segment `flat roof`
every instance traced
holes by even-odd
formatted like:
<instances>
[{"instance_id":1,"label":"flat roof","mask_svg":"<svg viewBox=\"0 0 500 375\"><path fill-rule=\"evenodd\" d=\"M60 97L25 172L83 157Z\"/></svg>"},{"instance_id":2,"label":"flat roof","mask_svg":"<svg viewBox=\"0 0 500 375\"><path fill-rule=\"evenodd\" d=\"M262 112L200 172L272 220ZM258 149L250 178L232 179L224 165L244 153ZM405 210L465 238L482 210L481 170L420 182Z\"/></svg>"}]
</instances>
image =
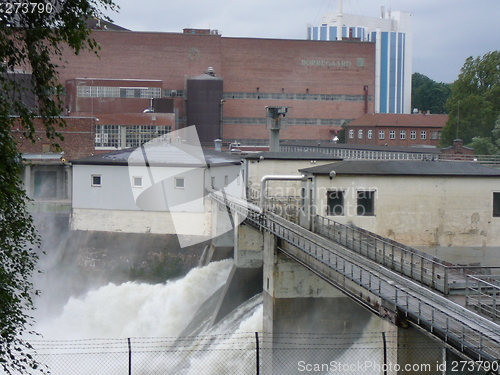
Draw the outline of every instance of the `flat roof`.
<instances>
[{"instance_id":1,"label":"flat roof","mask_svg":"<svg viewBox=\"0 0 500 375\"><path fill-rule=\"evenodd\" d=\"M450 161L399 161L389 160L375 161L345 161L307 168L301 169L299 172L316 175L329 175L333 170L338 175L370 175L387 176L391 175L396 176L455 176L500 177L500 170L492 167L485 166L476 162Z\"/></svg>"},{"instance_id":2,"label":"flat roof","mask_svg":"<svg viewBox=\"0 0 500 375\"><path fill-rule=\"evenodd\" d=\"M144 147L145 153L139 147L120 150L110 152L86 157L70 161L75 165L108 165L115 166L144 165L145 163L150 166L167 166L190 167L216 166L227 165L240 165L242 161L240 157L226 153L200 147L196 146L182 145L176 146L170 145L152 146L148 146Z\"/></svg>"}]
</instances>

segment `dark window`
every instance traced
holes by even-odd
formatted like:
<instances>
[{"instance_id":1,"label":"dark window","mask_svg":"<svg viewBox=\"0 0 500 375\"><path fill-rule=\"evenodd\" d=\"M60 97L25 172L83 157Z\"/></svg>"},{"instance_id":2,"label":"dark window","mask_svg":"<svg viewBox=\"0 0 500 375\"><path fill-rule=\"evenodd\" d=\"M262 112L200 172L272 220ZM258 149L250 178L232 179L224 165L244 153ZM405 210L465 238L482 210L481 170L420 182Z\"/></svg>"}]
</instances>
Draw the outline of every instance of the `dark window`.
<instances>
[{"instance_id":1,"label":"dark window","mask_svg":"<svg viewBox=\"0 0 500 375\"><path fill-rule=\"evenodd\" d=\"M500 192L494 192L493 195L493 217L500 217Z\"/></svg>"},{"instance_id":2,"label":"dark window","mask_svg":"<svg viewBox=\"0 0 500 375\"><path fill-rule=\"evenodd\" d=\"M97 186L97 187L101 186L101 176L99 175L92 175L91 178L91 182L92 186Z\"/></svg>"},{"instance_id":3,"label":"dark window","mask_svg":"<svg viewBox=\"0 0 500 375\"><path fill-rule=\"evenodd\" d=\"M374 207L375 191L357 191L357 216L374 216Z\"/></svg>"},{"instance_id":4,"label":"dark window","mask_svg":"<svg viewBox=\"0 0 500 375\"><path fill-rule=\"evenodd\" d=\"M336 191L328 191L327 194L327 214L330 215L339 216L343 216L344 214L344 191L338 190L334 190Z\"/></svg>"}]
</instances>

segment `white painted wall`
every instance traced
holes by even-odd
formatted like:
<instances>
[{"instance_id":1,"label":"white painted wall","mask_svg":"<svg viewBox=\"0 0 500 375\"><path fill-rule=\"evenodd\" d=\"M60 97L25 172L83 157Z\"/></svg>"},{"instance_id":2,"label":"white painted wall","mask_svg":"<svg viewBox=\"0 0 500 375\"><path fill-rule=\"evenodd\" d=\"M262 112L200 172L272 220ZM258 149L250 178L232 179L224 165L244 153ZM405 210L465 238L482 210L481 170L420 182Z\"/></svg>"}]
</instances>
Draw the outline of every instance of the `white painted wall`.
<instances>
[{"instance_id":1,"label":"white painted wall","mask_svg":"<svg viewBox=\"0 0 500 375\"><path fill-rule=\"evenodd\" d=\"M244 190L240 165L225 165L208 168L164 167L142 167L90 165L73 165L73 198L72 229L138 233L156 233L209 236L211 232L211 222L210 207L205 207L207 189L211 187L213 176L216 190L224 188L227 194L242 197ZM101 175L101 186L92 186L92 175ZM184 178L184 188L176 187L175 178ZM142 177L142 186L134 187L134 177Z\"/></svg>"},{"instance_id":2,"label":"white painted wall","mask_svg":"<svg viewBox=\"0 0 500 375\"><path fill-rule=\"evenodd\" d=\"M318 214L326 216L327 199L326 194L327 190L342 189L346 190L345 201L346 211L344 216L330 216L334 220L346 224L350 223L411 246L484 247L500 246L500 217L493 217L493 192L500 192L500 178L464 177L412 177L390 176L337 176L332 179L326 176L319 176L316 181L315 200ZM356 190L376 190L375 209L375 216L356 216Z\"/></svg>"}]
</instances>

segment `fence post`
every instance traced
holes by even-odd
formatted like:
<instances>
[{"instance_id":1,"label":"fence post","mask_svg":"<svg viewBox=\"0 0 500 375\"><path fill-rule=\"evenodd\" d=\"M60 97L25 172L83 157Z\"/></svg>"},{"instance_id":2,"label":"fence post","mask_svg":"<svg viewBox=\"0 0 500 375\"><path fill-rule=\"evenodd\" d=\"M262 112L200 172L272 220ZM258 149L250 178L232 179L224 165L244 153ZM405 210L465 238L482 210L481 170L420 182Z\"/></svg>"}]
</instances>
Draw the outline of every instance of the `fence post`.
<instances>
[{"instance_id":1,"label":"fence post","mask_svg":"<svg viewBox=\"0 0 500 375\"><path fill-rule=\"evenodd\" d=\"M260 374L260 370L259 361L260 363L259 356L259 341L258 332L255 332L256 346L256 374L258 375Z\"/></svg>"},{"instance_id":2,"label":"fence post","mask_svg":"<svg viewBox=\"0 0 500 375\"><path fill-rule=\"evenodd\" d=\"M128 375L131 375L132 373L132 354L131 343L131 339L129 338L127 339L128 343Z\"/></svg>"},{"instance_id":3,"label":"fence post","mask_svg":"<svg viewBox=\"0 0 500 375\"><path fill-rule=\"evenodd\" d=\"M384 375L387 375L387 346L385 332L382 332L383 346L383 364L384 364L383 368Z\"/></svg>"}]
</instances>

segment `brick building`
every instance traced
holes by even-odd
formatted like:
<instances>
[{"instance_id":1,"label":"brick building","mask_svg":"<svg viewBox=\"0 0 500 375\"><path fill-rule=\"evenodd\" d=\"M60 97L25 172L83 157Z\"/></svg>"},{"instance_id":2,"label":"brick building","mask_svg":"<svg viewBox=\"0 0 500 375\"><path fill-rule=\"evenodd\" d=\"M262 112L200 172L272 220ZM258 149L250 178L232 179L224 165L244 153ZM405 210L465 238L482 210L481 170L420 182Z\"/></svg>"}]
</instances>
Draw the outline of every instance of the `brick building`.
<instances>
[{"instance_id":1,"label":"brick building","mask_svg":"<svg viewBox=\"0 0 500 375\"><path fill-rule=\"evenodd\" d=\"M67 109L69 115L95 117L96 148L126 148L126 143L117 146L117 139L127 138L127 126L144 126L143 132L161 132L196 124L202 143L213 144L213 138L222 138L227 142L239 141L243 144L267 144L269 137L265 106L285 106L289 107L280 139L330 140L343 123L373 111L375 49L374 43L351 41L327 42L304 40L288 40L241 38L226 38L211 30L186 29L184 33L172 33L117 31L109 30L94 30L93 36L101 47L98 58L92 53L81 52L77 57L69 54L63 58L68 62L60 72L61 81L65 86L68 94ZM123 116L135 117L135 122L118 120L117 113ZM155 114L145 113L143 118L137 116L151 107ZM193 79L204 81L197 85L191 85ZM166 127L153 129L146 127L153 125ZM160 111L165 118L159 123ZM202 112L206 116L195 116Z\"/></svg>"},{"instance_id":2,"label":"brick building","mask_svg":"<svg viewBox=\"0 0 500 375\"><path fill-rule=\"evenodd\" d=\"M363 115L345 126L346 144L357 144L397 146L411 147L414 146L431 146L438 147L441 137L442 128L446 125L448 115L416 114L386 114L375 113Z\"/></svg>"}]
</instances>

